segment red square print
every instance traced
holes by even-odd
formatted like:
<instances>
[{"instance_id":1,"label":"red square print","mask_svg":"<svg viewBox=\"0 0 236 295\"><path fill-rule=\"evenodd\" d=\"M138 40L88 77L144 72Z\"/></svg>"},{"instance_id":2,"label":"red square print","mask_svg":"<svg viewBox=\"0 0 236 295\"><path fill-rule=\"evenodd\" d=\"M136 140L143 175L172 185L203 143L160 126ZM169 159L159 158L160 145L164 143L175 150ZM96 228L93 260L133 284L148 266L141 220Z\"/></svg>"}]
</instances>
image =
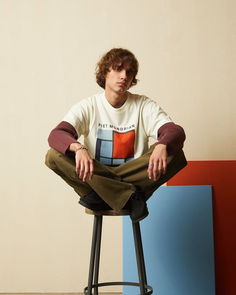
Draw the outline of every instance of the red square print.
<instances>
[{"instance_id":1,"label":"red square print","mask_svg":"<svg viewBox=\"0 0 236 295\"><path fill-rule=\"evenodd\" d=\"M134 147L135 135L135 131L133 130L126 133L122 133L114 132L113 137L113 158L125 158L134 157Z\"/></svg>"}]
</instances>

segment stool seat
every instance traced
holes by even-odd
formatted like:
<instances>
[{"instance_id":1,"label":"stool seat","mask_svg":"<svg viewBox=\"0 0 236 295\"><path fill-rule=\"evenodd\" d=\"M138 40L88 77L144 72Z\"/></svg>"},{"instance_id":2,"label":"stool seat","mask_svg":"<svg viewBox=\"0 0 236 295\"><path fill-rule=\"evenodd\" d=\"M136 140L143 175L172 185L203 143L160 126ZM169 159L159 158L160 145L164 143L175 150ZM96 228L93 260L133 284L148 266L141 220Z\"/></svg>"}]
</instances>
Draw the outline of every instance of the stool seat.
<instances>
[{"instance_id":1,"label":"stool seat","mask_svg":"<svg viewBox=\"0 0 236 295\"><path fill-rule=\"evenodd\" d=\"M85 211L87 214L101 216L126 216L130 215L130 210L125 210L123 209L119 211L112 210L96 211L86 208Z\"/></svg>"},{"instance_id":2,"label":"stool seat","mask_svg":"<svg viewBox=\"0 0 236 295\"><path fill-rule=\"evenodd\" d=\"M94 215L94 222L93 229L91 250L88 282L88 286L84 288L84 295L98 295L98 288L101 287L112 286L116 285L131 286L140 287L140 295L148 295L153 293L153 290L151 286L147 284L145 265L142 243L141 237L140 226L139 222L132 221L134 240L138 272L139 279L139 283L133 282L105 282L99 283L98 280L99 274L100 254L101 242L102 228L103 216L130 216L130 210L123 210L118 211L112 210L96 211L86 208L85 213L92 215ZM91 291L94 290L94 293Z\"/></svg>"}]
</instances>

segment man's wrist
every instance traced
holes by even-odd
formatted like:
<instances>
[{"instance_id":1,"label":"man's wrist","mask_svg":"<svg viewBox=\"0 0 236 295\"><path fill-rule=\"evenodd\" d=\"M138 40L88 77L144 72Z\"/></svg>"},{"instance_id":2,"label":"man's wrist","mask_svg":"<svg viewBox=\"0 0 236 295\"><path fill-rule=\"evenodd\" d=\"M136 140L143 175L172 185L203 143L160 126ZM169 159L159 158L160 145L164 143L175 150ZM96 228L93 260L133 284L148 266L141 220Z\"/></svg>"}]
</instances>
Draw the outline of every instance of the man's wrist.
<instances>
[{"instance_id":1,"label":"man's wrist","mask_svg":"<svg viewBox=\"0 0 236 295\"><path fill-rule=\"evenodd\" d=\"M78 151L83 150L88 150L88 149L85 145L79 144L81 145L76 147L74 153L75 151L75 155Z\"/></svg>"},{"instance_id":2,"label":"man's wrist","mask_svg":"<svg viewBox=\"0 0 236 295\"><path fill-rule=\"evenodd\" d=\"M162 143L156 142L156 144L155 148L158 146L160 146L164 148L164 147L167 148L167 145Z\"/></svg>"},{"instance_id":3,"label":"man's wrist","mask_svg":"<svg viewBox=\"0 0 236 295\"><path fill-rule=\"evenodd\" d=\"M84 146L79 142L74 142L70 144L69 149L70 151L75 153L76 149L82 146Z\"/></svg>"}]
</instances>

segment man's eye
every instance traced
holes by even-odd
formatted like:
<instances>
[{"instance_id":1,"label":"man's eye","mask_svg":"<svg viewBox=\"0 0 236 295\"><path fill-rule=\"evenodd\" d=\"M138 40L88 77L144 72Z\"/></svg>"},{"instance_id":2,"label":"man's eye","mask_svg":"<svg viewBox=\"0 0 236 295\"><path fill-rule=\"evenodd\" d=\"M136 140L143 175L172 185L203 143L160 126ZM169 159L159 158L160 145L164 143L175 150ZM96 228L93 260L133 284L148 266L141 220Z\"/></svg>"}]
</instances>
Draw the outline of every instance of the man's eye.
<instances>
[{"instance_id":1,"label":"man's eye","mask_svg":"<svg viewBox=\"0 0 236 295\"><path fill-rule=\"evenodd\" d=\"M127 73L128 76L132 76L133 75L133 71L132 70L128 70Z\"/></svg>"},{"instance_id":2,"label":"man's eye","mask_svg":"<svg viewBox=\"0 0 236 295\"><path fill-rule=\"evenodd\" d=\"M120 66L115 66L112 68L116 71L121 71L122 69L122 67Z\"/></svg>"}]
</instances>

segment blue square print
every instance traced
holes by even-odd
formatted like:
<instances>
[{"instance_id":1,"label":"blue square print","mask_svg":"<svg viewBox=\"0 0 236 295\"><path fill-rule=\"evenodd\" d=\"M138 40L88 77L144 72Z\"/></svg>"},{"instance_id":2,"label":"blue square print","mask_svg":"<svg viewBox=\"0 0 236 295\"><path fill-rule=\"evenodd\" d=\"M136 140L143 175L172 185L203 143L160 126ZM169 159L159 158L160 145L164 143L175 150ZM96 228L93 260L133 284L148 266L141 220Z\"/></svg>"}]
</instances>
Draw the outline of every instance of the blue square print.
<instances>
[{"instance_id":1,"label":"blue square print","mask_svg":"<svg viewBox=\"0 0 236 295\"><path fill-rule=\"evenodd\" d=\"M100 157L100 162L105 165L111 166L112 165L111 160L112 159L108 158Z\"/></svg>"},{"instance_id":2,"label":"blue square print","mask_svg":"<svg viewBox=\"0 0 236 295\"><path fill-rule=\"evenodd\" d=\"M129 157L131 158L127 158L126 157L125 162L128 162L134 160L134 157Z\"/></svg>"},{"instance_id":3,"label":"blue square print","mask_svg":"<svg viewBox=\"0 0 236 295\"><path fill-rule=\"evenodd\" d=\"M113 143L110 141L103 141L102 139L101 144L100 153L100 157L112 158L113 152Z\"/></svg>"},{"instance_id":4,"label":"blue square print","mask_svg":"<svg viewBox=\"0 0 236 295\"><path fill-rule=\"evenodd\" d=\"M115 165L119 165L124 163L125 161L125 159L115 159L117 158L113 159L113 160L112 164Z\"/></svg>"},{"instance_id":5,"label":"blue square print","mask_svg":"<svg viewBox=\"0 0 236 295\"><path fill-rule=\"evenodd\" d=\"M112 141L113 139L113 131L111 130L98 129L97 138L103 140L108 140Z\"/></svg>"}]
</instances>

